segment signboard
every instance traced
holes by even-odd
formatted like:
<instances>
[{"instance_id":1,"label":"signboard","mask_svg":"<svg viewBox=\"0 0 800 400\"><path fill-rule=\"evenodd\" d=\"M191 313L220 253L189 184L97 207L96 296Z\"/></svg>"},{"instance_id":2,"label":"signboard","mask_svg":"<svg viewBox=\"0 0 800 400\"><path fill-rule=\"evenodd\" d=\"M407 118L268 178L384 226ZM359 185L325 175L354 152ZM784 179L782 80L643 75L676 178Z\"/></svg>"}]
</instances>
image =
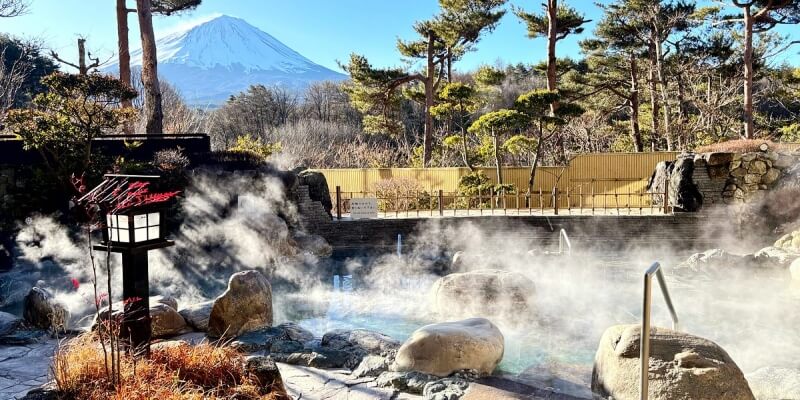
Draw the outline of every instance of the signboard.
<instances>
[{"instance_id":1,"label":"signboard","mask_svg":"<svg viewBox=\"0 0 800 400\"><path fill-rule=\"evenodd\" d=\"M377 218L378 206L377 198L355 198L350 200L351 218L354 219L372 219Z\"/></svg>"}]
</instances>

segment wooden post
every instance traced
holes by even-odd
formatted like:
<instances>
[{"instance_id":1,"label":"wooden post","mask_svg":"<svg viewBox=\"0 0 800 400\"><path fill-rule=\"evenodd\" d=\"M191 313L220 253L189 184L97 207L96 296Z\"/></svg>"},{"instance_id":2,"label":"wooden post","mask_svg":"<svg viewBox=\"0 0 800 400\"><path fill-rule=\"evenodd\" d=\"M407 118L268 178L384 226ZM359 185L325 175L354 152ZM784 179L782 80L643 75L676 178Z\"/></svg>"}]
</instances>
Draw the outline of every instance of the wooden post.
<instances>
[{"instance_id":1,"label":"wooden post","mask_svg":"<svg viewBox=\"0 0 800 400\"><path fill-rule=\"evenodd\" d=\"M544 212L543 197L541 185L539 188L539 196L540 214L542 214L543 216Z\"/></svg>"},{"instance_id":2,"label":"wooden post","mask_svg":"<svg viewBox=\"0 0 800 400\"><path fill-rule=\"evenodd\" d=\"M337 220L341 220L341 190L340 186L336 186L336 210Z\"/></svg>"},{"instance_id":3,"label":"wooden post","mask_svg":"<svg viewBox=\"0 0 800 400\"><path fill-rule=\"evenodd\" d=\"M494 215L494 210L495 206L494 199L494 189L492 188L490 188L490 205L491 215Z\"/></svg>"},{"instance_id":4,"label":"wooden post","mask_svg":"<svg viewBox=\"0 0 800 400\"><path fill-rule=\"evenodd\" d=\"M668 214L669 212L669 179L665 179L665 188L663 205L664 207L664 214Z\"/></svg>"},{"instance_id":5,"label":"wooden post","mask_svg":"<svg viewBox=\"0 0 800 400\"><path fill-rule=\"evenodd\" d=\"M559 195L557 186L556 188L555 186L553 189L553 197L554 211L554 215L558 215L559 209L558 199Z\"/></svg>"},{"instance_id":6,"label":"wooden post","mask_svg":"<svg viewBox=\"0 0 800 400\"><path fill-rule=\"evenodd\" d=\"M443 190L440 189L438 192L439 204L438 203L439 209L439 215L442 216L443 216L443 212L444 208L443 201L444 200L443 195Z\"/></svg>"}]
</instances>

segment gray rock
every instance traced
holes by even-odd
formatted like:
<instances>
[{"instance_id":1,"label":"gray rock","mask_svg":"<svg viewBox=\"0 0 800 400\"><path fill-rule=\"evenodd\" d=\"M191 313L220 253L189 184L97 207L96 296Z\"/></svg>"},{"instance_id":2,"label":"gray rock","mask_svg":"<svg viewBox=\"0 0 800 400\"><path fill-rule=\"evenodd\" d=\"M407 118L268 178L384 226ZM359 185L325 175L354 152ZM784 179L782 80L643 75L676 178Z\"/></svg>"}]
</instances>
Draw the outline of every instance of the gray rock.
<instances>
[{"instance_id":1,"label":"gray rock","mask_svg":"<svg viewBox=\"0 0 800 400\"><path fill-rule=\"evenodd\" d=\"M26 322L38 328L55 331L66 331L70 315L66 307L56 301L50 292L43 288L37 287L33 287L25 298L23 315Z\"/></svg>"},{"instance_id":2,"label":"gray rock","mask_svg":"<svg viewBox=\"0 0 800 400\"><path fill-rule=\"evenodd\" d=\"M440 278L434 283L431 289L429 298L434 302L433 307L439 315L452 319L475 317L499 318L507 317L513 321L523 320L525 316L534 316L534 298L536 291L534 282L520 273L500 270L485 269L461 273L453 273Z\"/></svg>"},{"instance_id":3,"label":"gray rock","mask_svg":"<svg viewBox=\"0 0 800 400\"><path fill-rule=\"evenodd\" d=\"M383 355L396 350L400 347L400 342L388 336L381 333L363 329L345 330L340 330L329 331L323 337L321 343L322 347L338 350L359 352L364 354Z\"/></svg>"},{"instance_id":4,"label":"gray rock","mask_svg":"<svg viewBox=\"0 0 800 400\"><path fill-rule=\"evenodd\" d=\"M773 367L765 367L759 369L752 373L746 375L747 380L757 400L800 400L800 369L796 369Z\"/></svg>"},{"instance_id":5,"label":"gray rock","mask_svg":"<svg viewBox=\"0 0 800 400\"><path fill-rule=\"evenodd\" d=\"M792 251L788 251L783 248L768 246L754 253L755 260L763 267L772 268L783 268L789 266L795 259L800 258L800 255Z\"/></svg>"},{"instance_id":6,"label":"gray rock","mask_svg":"<svg viewBox=\"0 0 800 400\"><path fill-rule=\"evenodd\" d=\"M426 384L422 393L425 400L456 400L462 398L469 387L470 382L464 378L454 377L452 378L447 378Z\"/></svg>"},{"instance_id":7,"label":"gray rock","mask_svg":"<svg viewBox=\"0 0 800 400\"><path fill-rule=\"evenodd\" d=\"M151 325L152 336L155 338L173 336L185 333L189 330L185 320L175 309L168 305L163 303L157 303L150 307Z\"/></svg>"},{"instance_id":8,"label":"gray rock","mask_svg":"<svg viewBox=\"0 0 800 400\"><path fill-rule=\"evenodd\" d=\"M0 336L4 336L13 332L17 330L20 326L22 322L22 319L12 314L5 312L0 311Z\"/></svg>"},{"instance_id":9,"label":"gray rock","mask_svg":"<svg viewBox=\"0 0 800 400\"><path fill-rule=\"evenodd\" d=\"M309 196L312 200L321 202L321 203L328 214L331 215L331 211L333 207L331 197L326 178L321 172L309 169L298 173L298 184L309 186Z\"/></svg>"},{"instance_id":10,"label":"gray rock","mask_svg":"<svg viewBox=\"0 0 800 400\"><path fill-rule=\"evenodd\" d=\"M353 378L374 377L378 376L382 373L388 371L391 363L390 360L384 357L373 355L367 355L362 360L356 369L352 373Z\"/></svg>"},{"instance_id":11,"label":"gray rock","mask_svg":"<svg viewBox=\"0 0 800 400\"><path fill-rule=\"evenodd\" d=\"M246 333L239 336L230 345L246 352L254 352L267 350L273 353L291 353L298 352L303 349L306 343L314 339L313 334L296 324L289 322L274 327L266 328Z\"/></svg>"},{"instance_id":12,"label":"gray rock","mask_svg":"<svg viewBox=\"0 0 800 400\"><path fill-rule=\"evenodd\" d=\"M217 338L222 337L234 337L272 325L273 318L271 285L261 273L253 270L236 273L232 275L229 281L227 290L214 301L208 324L208 336Z\"/></svg>"},{"instance_id":13,"label":"gray rock","mask_svg":"<svg viewBox=\"0 0 800 400\"><path fill-rule=\"evenodd\" d=\"M46 386L30 390L25 396L19 400L58 400L62 398L61 392L53 385L46 385Z\"/></svg>"},{"instance_id":14,"label":"gray rock","mask_svg":"<svg viewBox=\"0 0 800 400\"><path fill-rule=\"evenodd\" d=\"M213 305L213 300L205 302L191 305L179 310L179 314L184 318L189 326L198 331L205 332L208 330L208 323Z\"/></svg>"},{"instance_id":15,"label":"gray rock","mask_svg":"<svg viewBox=\"0 0 800 400\"><path fill-rule=\"evenodd\" d=\"M313 351L307 352L294 353L284 356L278 355L275 360L282 361L288 364L305 366L309 367L325 369L345 368L352 369L356 367L360 361L361 357L344 351L318 348Z\"/></svg>"},{"instance_id":16,"label":"gray rock","mask_svg":"<svg viewBox=\"0 0 800 400\"><path fill-rule=\"evenodd\" d=\"M409 372L385 372L379 375L376 380L376 385L380 387L391 387L400 391L415 394L423 394L426 385L432 382L439 380L441 378L435 376L413 371Z\"/></svg>"},{"instance_id":17,"label":"gray rock","mask_svg":"<svg viewBox=\"0 0 800 400\"><path fill-rule=\"evenodd\" d=\"M292 237L298 247L320 258L326 258L331 256L333 252L332 246L322 237L318 235L308 234L301 231L296 231Z\"/></svg>"},{"instance_id":18,"label":"gray rock","mask_svg":"<svg viewBox=\"0 0 800 400\"><path fill-rule=\"evenodd\" d=\"M689 155L680 155L669 171L669 192L670 203L675 211L692 212L699 211L703 204L703 197L693 180L694 166L693 158Z\"/></svg>"},{"instance_id":19,"label":"gray rock","mask_svg":"<svg viewBox=\"0 0 800 400\"><path fill-rule=\"evenodd\" d=\"M740 369L725 351L712 341L684 333L661 328L653 328L650 333L651 349L649 363L649 399L656 400L689 399L706 400L754 400L754 397ZM592 380L592 391L603 398L626 399L639 398L640 360L639 356L640 348L641 330L639 325L621 325L608 328L602 337L596 354Z\"/></svg>"},{"instance_id":20,"label":"gray rock","mask_svg":"<svg viewBox=\"0 0 800 400\"><path fill-rule=\"evenodd\" d=\"M246 359L245 371L249 373L256 378L262 387L270 387L283 389L283 381L279 370L274 361L270 357L262 356L251 356Z\"/></svg>"}]
</instances>

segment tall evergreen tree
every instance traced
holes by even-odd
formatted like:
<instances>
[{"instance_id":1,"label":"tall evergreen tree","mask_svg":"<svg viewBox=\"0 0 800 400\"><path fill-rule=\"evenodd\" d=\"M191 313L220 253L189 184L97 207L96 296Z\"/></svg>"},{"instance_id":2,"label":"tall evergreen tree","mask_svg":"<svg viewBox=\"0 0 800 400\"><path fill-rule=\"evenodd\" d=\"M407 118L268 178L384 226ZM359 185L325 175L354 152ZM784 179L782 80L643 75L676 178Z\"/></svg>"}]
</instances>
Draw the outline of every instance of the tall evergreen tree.
<instances>
[{"instance_id":1,"label":"tall evergreen tree","mask_svg":"<svg viewBox=\"0 0 800 400\"><path fill-rule=\"evenodd\" d=\"M750 139L755 138L754 113L753 101L754 71L754 51L753 40L754 34L766 32L779 25L794 24L800 23L800 0L730 0L732 5L741 10L741 14L725 16L724 22L741 24L743 30L744 50L743 54L744 72L744 137Z\"/></svg>"},{"instance_id":2,"label":"tall evergreen tree","mask_svg":"<svg viewBox=\"0 0 800 400\"><path fill-rule=\"evenodd\" d=\"M342 67L350 73L355 84L366 87L352 90L385 92L384 100L391 99L394 91L408 83L420 83L424 90L424 113L425 119L423 139L423 166L428 167L432 156L434 127L431 109L435 104L435 96L442 80L446 78L446 74L452 74L452 61L475 45L483 32L493 29L505 13L501 8L507 0L439 0L442 12L431 20L417 22L414 27L420 38L412 41L398 40L397 46L402 55L410 59L420 59L426 61L422 72L406 72L399 74L397 69L373 69L363 57L356 55L351 56L351 63ZM392 102L381 100L380 105L386 106ZM389 113L383 110L380 114L386 117ZM364 98L377 98L374 96L367 96ZM390 122L384 117L384 123Z\"/></svg>"},{"instance_id":3,"label":"tall evergreen tree","mask_svg":"<svg viewBox=\"0 0 800 400\"><path fill-rule=\"evenodd\" d=\"M547 90L552 91L557 91L557 59L556 48L557 42L564 39L572 34L579 34L583 32L583 25L591 21L584 19L583 15L575 9L555 0L548 0L542 4L543 13L528 13L521 9L515 9L515 13L527 26L528 38L535 39L541 37L546 37L548 42L547 73ZM555 101L551 106L551 111L554 113L559 104Z\"/></svg>"}]
</instances>

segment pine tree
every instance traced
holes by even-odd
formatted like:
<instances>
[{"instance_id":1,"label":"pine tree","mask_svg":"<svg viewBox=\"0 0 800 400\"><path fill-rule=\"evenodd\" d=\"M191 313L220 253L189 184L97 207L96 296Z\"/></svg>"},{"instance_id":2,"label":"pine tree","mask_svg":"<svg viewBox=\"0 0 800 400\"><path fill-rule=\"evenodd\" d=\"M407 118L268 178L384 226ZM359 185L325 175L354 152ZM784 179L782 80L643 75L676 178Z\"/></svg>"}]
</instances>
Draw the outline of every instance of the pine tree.
<instances>
[{"instance_id":1,"label":"pine tree","mask_svg":"<svg viewBox=\"0 0 800 400\"><path fill-rule=\"evenodd\" d=\"M425 119L423 141L423 167L427 167L431 160L433 145L433 118L431 112L440 83L452 74L452 62L476 44L483 32L493 29L505 13L500 9L507 0L438 0L442 10L440 14L430 20L417 22L414 27L419 36L418 40L408 41L398 40L397 47L403 56L410 59L421 59L425 61L425 66L422 72L403 72L397 69L373 69L363 56L352 55L350 64L342 67L351 74L355 86L351 87L351 92L363 92L359 99L379 99L372 92L381 92L386 93L377 105L384 106L390 105L394 97L393 93L402 86L412 83L422 84L424 92L424 113ZM388 123L390 112L384 111L377 112L375 105L365 107L362 103L361 108L368 108L375 114L382 114L384 123Z\"/></svg>"},{"instance_id":2,"label":"pine tree","mask_svg":"<svg viewBox=\"0 0 800 400\"><path fill-rule=\"evenodd\" d=\"M754 53L753 38L754 34L766 32L779 25L794 24L800 23L800 0L731 0L731 5L741 9L741 15L727 15L723 22L741 24L744 31L744 52L743 56L744 70L744 137L750 139L755 138L754 113L753 101Z\"/></svg>"}]
</instances>

